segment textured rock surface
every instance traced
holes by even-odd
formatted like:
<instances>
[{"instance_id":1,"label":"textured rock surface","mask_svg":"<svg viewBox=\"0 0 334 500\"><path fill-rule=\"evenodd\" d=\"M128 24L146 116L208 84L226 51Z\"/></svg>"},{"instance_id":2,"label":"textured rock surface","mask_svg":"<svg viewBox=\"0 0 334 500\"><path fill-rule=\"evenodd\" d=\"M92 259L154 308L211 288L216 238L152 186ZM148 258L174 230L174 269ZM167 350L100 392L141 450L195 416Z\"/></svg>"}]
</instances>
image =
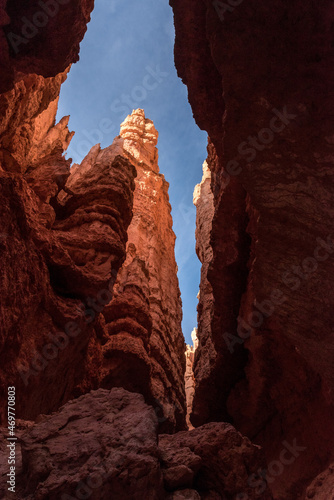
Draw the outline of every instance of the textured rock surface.
<instances>
[{"instance_id":1,"label":"textured rock surface","mask_svg":"<svg viewBox=\"0 0 334 500\"><path fill-rule=\"evenodd\" d=\"M65 485L74 494L79 483L83 495L90 489L91 498L129 497L221 499L272 498L263 487L264 464L259 450L228 424L210 423L187 433L162 436L157 448L157 426L169 432L185 425L184 348L180 325L181 313L167 185L158 169L155 128L139 109L122 125L121 136L105 151L96 145L79 167L62 157L71 139L66 117L55 125L57 99L69 65L77 59L78 50L93 4L92 0L71 1L58 5L57 13L41 13L46 24L18 44L10 34L24 35L26 19L34 24L42 6L38 0L0 2L0 178L1 200L0 227L0 351L1 355L0 396L4 400L9 379L19 392L17 416L31 419L58 409L61 404L94 388L120 385L141 393L154 408L146 407L141 396L114 389L112 403L108 392L100 390L77 399L52 416L39 418L39 424L20 423L17 436L23 434L22 456L18 446L21 498L58 498ZM331 327L334 297L332 284L334 243L331 237L333 213L333 62L332 29L334 14L330 0L310 3L274 1L269 4L257 0L223 3L209 0L173 1L176 31L175 65L188 88L196 122L209 133L207 168L194 200L198 210L197 252L203 264L199 308L199 344L194 367L197 383L192 419L195 426L211 420L231 420L239 430L264 448L268 469L267 478L277 500L326 499L332 494L332 467L323 472L333 460L333 338ZM96 476L89 478L90 484L80 484L103 457L108 460L107 486ZM129 244L125 247L130 220L136 166L135 216L129 230ZM109 305L116 274L125 259L115 287L115 296ZM285 460L289 447L294 459ZM0 418L5 422L5 409L2 405Z\"/></svg>"},{"instance_id":2,"label":"textured rock surface","mask_svg":"<svg viewBox=\"0 0 334 500\"><path fill-rule=\"evenodd\" d=\"M234 499L243 498L254 499L259 498L258 492L251 484L251 478L263 464L263 457L259 447L252 445L248 439L240 435L230 424L220 423L211 423L189 431L179 432L173 435L160 435L159 440L159 446L161 450L162 466L165 487L192 488L200 493L201 498ZM272 498L268 488L264 487L260 499L267 500Z\"/></svg>"},{"instance_id":3,"label":"textured rock surface","mask_svg":"<svg viewBox=\"0 0 334 500\"><path fill-rule=\"evenodd\" d=\"M66 401L83 390L84 360L91 358L87 349L90 338L96 338L101 328L98 316L101 309L111 298L111 291L117 272L125 257L126 231L132 216L132 209L135 169L128 159L118 156L120 149L116 144L101 152L99 148L79 167L75 167L70 175L70 160L66 160L63 155L73 135L67 128L68 117L63 118L59 123L55 123L59 90L67 74L60 74L53 78L46 78L32 74L22 78L11 91L0 95L1 124L0 139L1 215L0 222L1 248L0 285L2 298L0 308L0 347L2 362L0 377L1 397L4 401L9 379L21 394L17 408L17 417L32 418L41 412L46 413L55 410ZM64 381L64 385L54 383L60 376ZM97 382L91 373L91 385ZM1 419L5 409L1 406Z\"/></svg>"},{"instance_id":4,"label":"textured rock surface","mask_svg":"<svg viewBox=\"0 0 334 500\"><path fill-rule=\"evenodd\" d=\"M255 489L248 485L249 476L263 466L263 458L259 449L244 438L229 424L212 423L190 432L185 431L170 435L158 435L158 420L155 410L144 402L144 396L118 388L109 390L101 389L89 393L69 402L53 414L39 417L36 423L20 422L20 445L17 449L19 467L17 475L16 499L50 500L82 497L97 500L122 500L129 497L134 500L143 498L173 500L215 499L227 499L244 498L255 499ZM0 470L0 493L4 495L6 487L6 471ZM270 500L271 495L264 492L261 499Z\"/></svg>"},{"instance_id":5,"label":"textured rock surface","mask_svg":"<svg viewBox=\"0 0 334 500\"><path fill-rule=\"evenodd\" d=\"M334 268L332 234L333 208L333 123L334 105L332 97L334 51L331 27L334 13L331 2L304 4L297 0L289 3L278 0L267 4L258 0L228 4L209 0L172 2L176 31L175 59L178 72L186 85L196 121L210 135L208 163L211 171L215 210L211 234L212 258L208 273L213 296L209 337L213 345L209 355L200 353L204 344L199 333L199 346L194 369L199 381L200 397L195 396L193 422L197 425L209 420L228 419L243 433L264 447L268 463L278 459L283 440L296 442L307 449L271 485L277 498L287 500L301 499L307 483L333 460L334 429L331 420L334 392L332 314L334 298L332 283ZM208 371L206 362L201 366L202 358L214 361Z\"/></svg>"},{"instance_id":6,"label":"textured rock surface","mask_svg":"<svg viewBox=\"0 0 334 500\"><path fill-rule=\"evenodd\" d=\"M146 119L143 110L138 110L121 126L121 134L110 147L102 150L99 145L94 146L82 163L71 168L62 155L72 136L67 127L68 117L56 125L57 98L44 111L40 103L59 89L63 76L55 81L38 77L40 87L25 90L25 101L31 100L32 117L12 91L7 101L11 116L22 115L27 140L22 144L22 127L14 127L9 119L3 135L3 165L9 172L2 172L3 203L1 224L2 256L1 287L4 299L1 304L1 344L5 358L0 377L3 394L9 378L23 394L18 405L19 416L29 418L55 410L70 398L100 387L108 388L119 386L142 393L157 411L161 428L166 431L185 427L184 358L184 341L181 329L181 304L174 253L174 236L168 198L168 184L159 172L157 161L157 133L152 122ZM136 183L135 216L127 234L132 215L135 168L139 174ZM115 296L111 303L114 281L126 255L126 259L115 288ZM52 390L53 380L61 374L65 382ZM129 235L129 245L124 248ZM6 148L5 140L12 148Z\"/></svg>"},{"instance_id":7,"label":"textured rock surface","mask_svg":"<svg viewBox=\"0 0 334 500\"><path fill-rule=\"evenodd\" d=\"M118 269L125 257L126 229L130 222L135 170L126 158L118 156L112 158L112 147L100 152L98 165L93 163L93 172L82 171L77 184L71 180L72 192L64 195L61 203L54 208L39 197L20 174L1 172L1 193L2 197L1 214L1 255L2 263L0 276L2 293L1 310L1 340L2 364L0 377L1 393L4 400L9 379L20 394L17 409L17 417L32 418L41 413L47 413L56 409L76 393L76 385L82 390L82 379L86 377L85 360L91 359L87 344L101 331L99 313L105 304L110 301L112 288ZM54 384L55 379L63 379L63 384ZM96 383L92 372L90 384ZM79 191L86 187L84 196Z\"/></svg>"},{"instance_id":8,"label":"textured rock surface","mask_svg":"<svg viewBox=\"0 0 334 500\"><path fill-rule=\"evenodd\" d=\"M127 256L115 284L113 301L105 308L104 315L106 322L107 335L103 343L103 362L101 382L102 386L119 385L130 389L134 383L141 384L141 392L146 394L148 399L157 410L161 430L167 431L185 427L184 356L185 346L181 328L182 310L174 251L175 237L172 227L172 220L168 195L168 185L163 175L159 173L157 145L158 134L151 120L146 118L143 110L138 109L126 118L121 127L120 136L123 141L123 154L136 166L137 174L133 210L133 218L128 230Z\"/></svg>"},{"instance_id":9,"label":"textured rock surface","mask_svg":"<svg viewBox=\"0 0 334 500\"><path fill-rule=\"evenodd\" d=\"M27 173L41 161L50 156L54 156L56 151L61 147L60 154L66 149L71 138L68 131L66 117L55 127L54 121L56 113L59 93L61 85L66 79L66 71L53 78L46 78L33 74L25 76L16 84L12 90L0 95L0 107L2 119L0 123L0 138L1 152L0 159L4 169L13 172Z\"/></svg>"},{"instance_id":10,"label":"textured rock surface","mask_svg":"<svg viewBox=\"0 0 334 500\"><path fill-rule=\"evenodd\" d=\"M311 484L306 491L306 500L310 499L315 500L334 500L334 464L331 464L326 470L317 476Z\"/></svg>"},{"instance_id":11,"label":"textured rock surface","mask_svg":"<svg viewBox=\"0 0 334 500\"><path fill-rule=\"evenodd\" d=\"M90 19L90 14L94 5L94 0L73 0L49 2L40 2L36 0L25 2L18 0L2 0L0 4L0 61L2 69L0 79L0 93L11 89L15 83L21 80L22 76L34 74L46 77L54 77L65 70L69 65L79 59L79 44L85 34L86 26Z\"/></svg>"},{"instance_id":12,"label":"textured rock surface","mask_svg":"<svg viewBox=\"0 0 334 500\"><path fill-rule=\"evenodd\" d=\"M90 497L95 499L126 498L141 499L144 495L157 500L162 498L162 476L158 458L157 433L157 420L153 408L146 405L141 395L127 392L121 388L115 388L110 391L99 389L69 402L56 413L43 417L22 436L22 455L23 469L17 480L17 498L47 500L52 499ZM2 481L2 494L5 486Z\"/></svg>"},{"instance_id":13,"label":"textured rock surface","mask_svg":"<svg viewBox=\"0 0 334 500\"><path fill-rule=\"evenodd\" d=\"M196 253L202 265L201 268L200 289L198 297L198 318L197 341L200 347L195 354L196 361L192 367L196 381L196 391L194 391L192 404L189 412L193 424L196 425L196 413L203 415L209 410L209 406L206 400L207 395L212 400L211 392L215 390L215 386L213 386L208 394L206 385L211 376L215 365L217 354L211 336L211 320L213 304L213 298L212 289L207 276L210 263L212 259L212 248L210 243L210 239L214 210L213 195L211 189L211 172L207 162L203 163L203 174L201 183L195 186L193 197L193 202L196 207ZM195 413L192 414L195 407Z\"/></svg>"}]
</instances>

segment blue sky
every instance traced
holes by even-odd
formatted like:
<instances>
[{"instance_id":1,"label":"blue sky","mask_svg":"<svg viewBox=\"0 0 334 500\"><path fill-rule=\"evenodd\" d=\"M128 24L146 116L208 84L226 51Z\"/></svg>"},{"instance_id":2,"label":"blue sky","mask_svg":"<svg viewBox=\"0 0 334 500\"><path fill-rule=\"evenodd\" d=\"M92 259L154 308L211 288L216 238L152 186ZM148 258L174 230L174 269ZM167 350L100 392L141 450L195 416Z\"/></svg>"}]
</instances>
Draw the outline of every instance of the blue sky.
<instances>
[{"instance_id":1,"label":"blue sky","mask_svg":"<svg viewBox=\"0 0 334 500\"><path fill-rule=\"evenodd\" d=\"M74 162L80 162L94 144L100 142L103 148L110 145L114 137L119 134L119 127L124 118L136 108L143 108L147 117L153 120L159 134L158 148L160 170L170 184L169 194L172 207L173 227L176 237L176 258L179 269L178 273L183 304L183 330L187 343L191 343L191 330L196 324L196 311L200 272L200 264L195 253L195 209L192 200L194 186L202 179L202 164L206 157L207 134L197 127L193 119L191 109L187 99L187 90L176 74L173 57L174 31L172 11L167 2L160 0L148 0L141 2L134 0L98 0L80 50L80 61L73 65L67 80L62 87L58 112L58 119L65 115L71 115L69 128L76 132L68 151L68 157L72 157Z\"/></svg>"}]
</instances>

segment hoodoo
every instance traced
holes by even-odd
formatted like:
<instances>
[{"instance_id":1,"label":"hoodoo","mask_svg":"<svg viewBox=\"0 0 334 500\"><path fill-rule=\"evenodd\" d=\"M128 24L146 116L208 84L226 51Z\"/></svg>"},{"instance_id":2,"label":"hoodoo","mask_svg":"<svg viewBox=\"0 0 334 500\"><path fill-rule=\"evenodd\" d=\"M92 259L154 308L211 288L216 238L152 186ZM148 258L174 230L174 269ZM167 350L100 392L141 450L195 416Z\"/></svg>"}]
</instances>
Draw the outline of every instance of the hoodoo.
<instances>
[{"instance_id":1,"label":"hoodoo","mask_svg":"<svg viewBox=\"0 0 334 500\"><path fill-rule=\"evenodd\" d=\"M171 209L168 196L168 185L163 174L159 174L157 145L158 134L151 120L146 118L143 110L137 109L121 124L120 139L123 149L122 153L135 167L137 172L134 195L133 216L128 232L126 259L119 272L114 289L114 297L103 312L107 325L108 338L103 347L103 365L102 386L119 385L126 388L140 389L139 392L144 393L157 412L161 430L185 429L185 395L183 379L185 368L184 352L185 345L181 327L182 309L174 251L175 237L172 227Z\"/></svg>"}]
</instances>

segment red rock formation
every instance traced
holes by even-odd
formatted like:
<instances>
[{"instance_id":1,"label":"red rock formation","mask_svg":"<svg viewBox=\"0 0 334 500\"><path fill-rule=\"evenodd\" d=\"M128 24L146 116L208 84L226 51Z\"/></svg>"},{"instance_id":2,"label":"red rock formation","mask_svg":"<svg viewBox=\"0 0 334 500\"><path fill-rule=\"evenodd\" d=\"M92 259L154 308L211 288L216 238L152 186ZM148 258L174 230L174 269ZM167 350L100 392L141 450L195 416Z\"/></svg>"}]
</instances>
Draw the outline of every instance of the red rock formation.
<instances>
[{"instance_id":1,"label":"red rock formation","mask_svg":"<svg viewBox=\"0 0 334 500\"><path fill-rule=\"evenodd\" d=\"M101 151L90 171L86 163L73 169L66 188L65 184L70 174L70 160L65 160L63 155L73 135L67 128L68 116L56 124L55 120L60 86L66 77L65 73L50 79L34 74L22 77L12 90L0 95L0 107L2 118L0 128L0 180L2 202L0 223L1 245L0 285L2 298L0 308L0 348L2 359L0 378L1 397L4 401L9 379L20 393L16 415L28 418L55 410L75 394L83 379L83 361L88 355L86 351L89 341L97 335L100 306L110 301L112 288L117 272L125 257L126 229L131 221L135 171L134 166L125 158L112 153L113 147ZM86 300L99 300L95 310ZM54 380L62 377L65 383L54 385ZM2 419L6 409L3 405L0 412Z\"/></svg>"},{"instance_id":2,"label":"red rock formation","mask_svg":"<svg viewBox=\"0 0 334 500\"><path fill-rule=\"evenodd\" d=\"M47 153L46 160L41 156L34 171L32 164L26 176L1 170L1 191L2 195L1 216L1 264L0 280L3 299L1 303L1 340L2 364L0 378L0 385L3 401L9 379L19 392L17 417L33 418L40 414L55 410L77 392L76 386L81 387L83 378L87 376L84 361L90 357L87 344L101 332L100 310L112 297L111 291L118 269L125 257L126 229L131 220L135 170L133 165L125 158L120 156L111 147L98 153L88 169L88 159L70 173L67 187L56 197L60 185L69 174L68 163L57 150L55 155ZM58 136L64 125L49 128L46 137ZM55 385L55 379L62 379L64 383ZM6 409L3 405L1 411L2 418ZM91 386L95 382L92 375Z\"/></svg>"},{"instance_id":3,"label":"red rock formation","mask_svg":"<svg viewBox=\"0 0 334 500\"><path fill-rule=\"evenodd\" d=\"M175 237L172 227L172 220L168 195L168 185L163 175L159 173L157 145L158 134L154 127L153 122L145 117L144 111L139 109L128 116L121 126L120 137L124 140L122 153L136 166L137 174L133 209L134 215L128 230L127 257L121 269L115 285L113 301L104 309L104 315L106 322L107 335L103 343L103 360L101 382L102 387L118 385L144 393L156 409L159 416L161 430L168 431L185 426L185 398L183 377L185 368L184 352L185 346L181 328L182 310L174 251Z\"/></svg>"},{"instance_id":4,"label":"red rock formation","mask_svg":"<svg viewBox=\"0 0 334 500\"><path fill-rule=\"evenodd\" d=\"M31 116L20 100L13 99L14 91L6 96L11 116L22 115L23 125L14 128L10 119L4 128L2 165L12 173L3 174L4 200L2 223L4 268L1 275L3 295L9 298L2 303L2 346L7 357L1 375L1 386L4 395L7 380L11 380L23 394L18 407L19 416L29 418L55 410L71 397L82 394L93 388L120 386L142 393L159 414L161 429L168 430L185 427L184 358L184 341L181 329L181 304L174 253L175 236L173 232L167 184L157 166L157 133L151 121L145 118L143 111L138 110L122 124L121 135L109 148L94 147L80 165L74 165L69 171L69 163L62 155L72 137L67 128L68 117L55 126L57 98L44 112L39 104L45 97L45 87L57 91L62 78L55 80L38 77L41 86L36 89L26 89L26 99L32 99ZM131 220L132 194L136 166L138 174L135 202L135 216L127 234L126 230ZM125 243L129 235L127 257L115 287L115 298L109 305L117 272L125 257ZM64 383L50 393L54 378L64 376ZM23 214L27 217L26 228L19 227L19 218ZM16 204L11 203L13 178L15 183ZM10 281L14 282L11 301L8 286ZM26 141L22 144L22 130L26 130Z\"/></svg>"},{"instance_id":5,"label":"red rock formation","mask_svg":"<svg viewBox=\"0 0 334 500\"><path fill-rule=\"evenodd\" d=\"M31 0L27 2L20 0L0 0L0 61L1 65L0 88L0 94L9 90L26 75L40 75L46 77L54 77L65 70L69 65L79 59L79 44L86 31L86 26L90 19L90 14L94 5L94 0L56 0L52 2L47 1Z\"/></svg>"},{"instance_id":6,"label":"red rock formation","mask_svg":"<svg viewBox=\"0 0 334 500\"><path fill-rule=\"evenodd\" d=\"M203 165L203 174L202 181L195 188L193 198L193 202L196 207L196 253L202 265L201 270L200 290L198 297L198 326L197 337L200 348L196 350L194 362L192 368L196 382L196 389L193 394L191 408L189 408L189 415L191 415L191 421L196 426L196 414L207 415L207 421L209 416L210 406L207 401L207 397L212 401L212 392L216 390L214 384L208 392L207 384L211 382L212 374L216 361L217 353L213 344L211 334L211 318L213 302L212 288L207 278L208 269L212 258L212 248L210 244L210 237L212 226L212 220L214 211L213 196L211 189L211 172L208 166L207 161Z\"/></svg>"},{"instance_id":7,"label":"red rock formation","mask_svg":"<svg viewBox=\"0 0 334 500\"><path fill-rule=\"evenodd\" d=\"M161 436L158 447L157 428L169 432L185 426L184 345L181 330L181 307L174 254L174 238L166 183L157 166L156 130L139 109L122 125L121 136L106 150L95 145L80 166L72 167L63 155L71 138L66 118L55 124L57 98L68 67L78 58L78 44L85 31L93 0L53 2L54 12L39 1L0 0L0 92L0 186L1 192L0 237L0 349L1 355L0 394L5 401L8 380L18 388L17 416L40 421L19 423L18 435L22 440L22 456L18 445L18 467L22 467L17 498L59 498L60 493L92 490L95 499L118 498L271 498L264 476L278 500L324 499L331 495L334 430L332 425L333 389L332 282L334 244L331 235L332 206L333 104L331 93L334 52L332 41L333 10L329 0L320 3L240 1L173 0L176 31L175 65L188 88L196 122L209 133L208 170L198 190L197 251L202 264L199 310L199 344L194 366L197 389L194 398L192 420L195 425L214 420L231 420L240 431L265 448L267 472L260 451L229 424L211 422L193 431ZM81 484L99 463L99 456L108 464L106 485L99 476L89 477L90 484ZM99 387L123 386L133 393L118 389L85 393ZM41 413L51 413L72 398L77 397L51 416L37 417ZM137 172L133 219L131 223L135 168ZM6 408L2 405L0 417L4 422Z\"/></svg>"},{"instance_id":8,"label":"red rock formation","mask_svg":"<svg viewBox=\"0 0 334 500\"><path fill-rule=\"evenodd\" d=\"M332 234L332 209L333 101L332 96L334 51L332 41L333 8L330 1L309 4L276 0L268 4L259 0L225 3L206 0L172 2L176 31L175 59L178 72L188 88L189 99L198 125L208 131L210 139L208 163L211 171L215 210L211 234L212 258L208 273L213 296L210 328L199 334L199 347L194 369L198 379L199 396L195 396L193 422L197 425L210 420L230 419L240 431L265 448L268 465L278 460L285 441L306 448L294 462L285 468L271 486L277 499L294 500L301 498L308 482L333 460L334 428L332 424L334 379L333 374L333 338L331 326L334 297L331 283L334 269ZM210 355L201 353L205 335L210 336ZM204 356L213 360L210 370L201 361Z\"/></svg>"},{"instance_id":9,"label":"red rock formation","mask_svg":"<svg viewBox=\"0 0 334 500\"><path fill-rule=\"evenodd\" d=\"M58 75L54 78L45 78L33 74L23 77L12 90L0 95L0 107L2 119L0 123L0 142L1 150L0 161L5 171L25 173L43 159L48 155L55 155L56 149L61 147L60 156L67 147L71 137L66 138L68 130L64 121L55 128L55 117L61 84L66 80L66 72ZM54 136L47 137L48 132ZM56 137L56 132L59 132L59 137ZM62 132L58 129L62 128Z\"/></svg>"},{"instance_id":10,"label":"red rock formation","mask_svg":"<svg viewBox=\"0 0 334 500\"><path fill-rule=\"evenodd\" d=\"M41 416L35 424L28 423L20 431L20 444L17 448L18 462L17 481L16 498L30 500L51 500L82 497L102 500L130 498L134 500L145 498L160 500L201 498L205 499L242 498L257 499L256 489L249 485L249 476L264 464L260 449L238 434L230 424L213 423L189 432L180 432L174 435L161 435L158 440L158 418L152 407L145 404L143 396L117 388L110 390L99 389L69 402L56 413L48 416ZM0 478L0 494L5 495L7 478L4 473ZM265 491L261 498L267 500L273 497Z\"/></svg>"},{"instance_id":11,"label":"red rock formation","mask_svg":"<svg viewBox=\"0 0 334 500\"><path fill-rule=\"evenodd\" d=\"M141 395L128 392L120 388L116 388L111 391L100 389L69 402L56 413L43 417L21 437L22 461L24 465L17 477L17 499L49 499L91 497L95 499L126 498L141 499L145 493L152 499L161 499L163 491L157 444L157 420L153 408L146 405ZM2 494L6 488L5 482L1 482Z\"/></svg>"},{"instance_id":12,"label":"red rock formation","mask_svg":"<svg viewBox=\"0 0 334 500\"><path fill-rule=\"evenodd\" d=\"M305 499L320 500L334 500L334 464L331 464L328 468L316 477L311 484L307 489Z\"/></svg>"},{"instance_id":13,"label":"red rock formation","mask_svg":"<svg viewBox=\"0 0 334 500\"><path fill-rule=\"evenodd\" d=\"M253 483L253 477L261 467L263 460L260 448L251 444L249 440L241 436L230 424L222 423L210 423L190 431L179 432L173 435L161 435L159 439L165 488L171 490L178 488L193 488L200 493L200 498L209 500L222 498L233 499L258 499L260 494L262 500L271 500L272 496L264 480L262 478L261 491Z\"/></svg>"}]
</instances>

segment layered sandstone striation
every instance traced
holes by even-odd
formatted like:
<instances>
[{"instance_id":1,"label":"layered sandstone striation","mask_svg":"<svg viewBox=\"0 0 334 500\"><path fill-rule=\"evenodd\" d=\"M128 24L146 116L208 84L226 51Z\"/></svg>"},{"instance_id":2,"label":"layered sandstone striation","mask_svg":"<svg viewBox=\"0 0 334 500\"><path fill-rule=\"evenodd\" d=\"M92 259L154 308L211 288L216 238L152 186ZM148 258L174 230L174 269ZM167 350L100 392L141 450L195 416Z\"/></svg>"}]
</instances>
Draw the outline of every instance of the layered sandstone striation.
<instances>
[{"instance_id":1,"label":"layered sandstone striation","mask_svg":"<svg viewBox=\"0 0 334 500\"><path fill-rule=\"evenodd\" d=\"M277 499L292 500L301 498L308 483L333 460L334 429L332 423L334 385L332 328L334 293L331 283L334 270L332 229L333 213L333 119L334 105L332 97L334 51L332 41L333 8L330 1L305 5L296 0L288 3L276 0L269 5L258 0L225 3L206 0L172 2L176 32L175 59L178 72L187 87L196 122L209 133L208 160L214 204L210 241L212 255L207 274L213 298L208 315L199 308L199 323L210 315L210 324L204 329L199 328L199 344L194 367L197 382L192 421L197 425L213 420L228 419L243 433L264 447L268 464L279 460L284 441L295 442L302 450L294 462L283 468L271 485Z\"/></svg>"},{"instance_id":2,"label":"layered sandstone striation","mask_svg":"<svg viewBox=\"0 0 334 500\"><path fill-rule=\"evenodd\" d=\"M143 110L137 109L121 124L120 139L123 143L123 153L135 166L137 171L132 220L128 230L127 257L119 273L114 289L114 298L104 311L108 335L103 342L103 374L101 380L102 385L118 384L128 388L132 387L147 395L149 401L155 407L159 417L161 430L169 431L185 427L185 396L183 379L185 368L184 352L185 346L181 328L182 310L174 251L175 237L172 227L171 209L168 196L168 185L163 174L159 174L157 145L158 134L151 120L146 118Z\"/></svg>"},{"instance_id":3,"label":"layered sandstone striation","mask_svg":"<svg viewBox=\"0 0 334 500\"><path fill-rule=\"evenodd\" d=\"M52 415L38 417L38 422L21 425L20 434L20 445L17 449L18 461L16 496L17 500L26 499L53 500L61 498L93 498L97 500L121 499L130 498L134 500L144 498L155 500L198 499L245 498L258 499L256 488L249 485L249 477L264 464L261 451L238 433L230 424L213 423L189 432L185 431L170 435L158 435L158 418L153 408L145 403L143 396L116 387L111 390L99 389L69 402ZM1 469L0 484L0 494L6 495L6 474ZM272 499L264 480L262 500Z\"/></svg>"}]
</instances>

